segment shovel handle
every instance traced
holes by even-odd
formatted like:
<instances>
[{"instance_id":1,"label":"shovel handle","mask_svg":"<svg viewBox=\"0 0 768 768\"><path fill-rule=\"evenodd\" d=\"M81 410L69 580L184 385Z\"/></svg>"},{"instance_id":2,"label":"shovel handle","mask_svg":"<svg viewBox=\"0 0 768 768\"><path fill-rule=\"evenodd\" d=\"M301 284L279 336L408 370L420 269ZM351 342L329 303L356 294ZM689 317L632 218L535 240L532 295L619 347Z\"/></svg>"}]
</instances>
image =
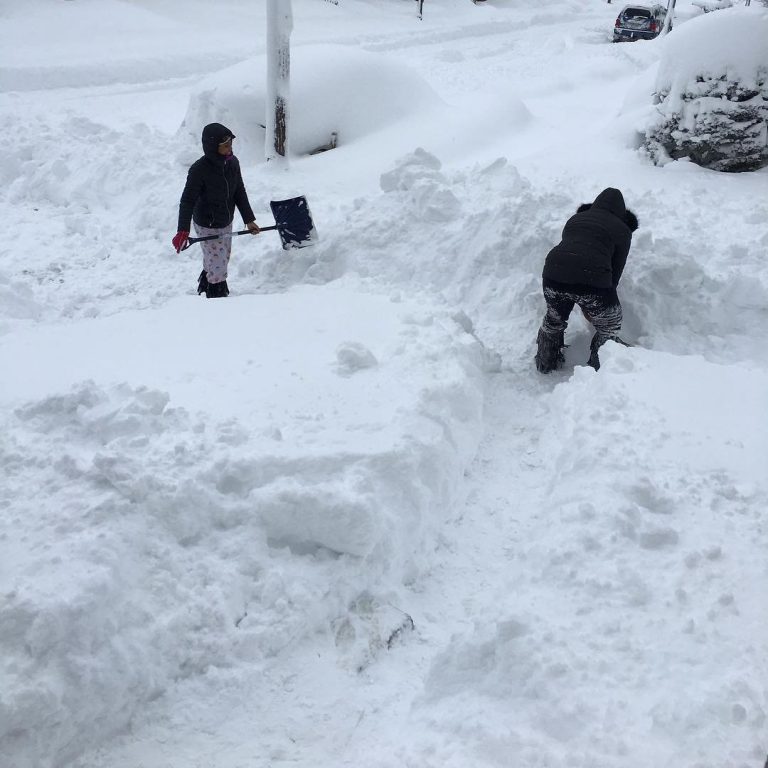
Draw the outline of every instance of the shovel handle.
<instances>
[{"instance_id":1,"label":"shovel handle","mask_svg":"<svg viewBox=\"0 0 768 768\"><path fill-rule=\"evenodd\" d=\"M195 243L200 242L228 238L248 234L252 234L251 230L247 229L225 234L210 235L196 238L188 238L187 242L181 250L185 250ZM274 230L278 229L277 225L259 227L259 233L265 231Z\"/></svg>"}]
</instances>

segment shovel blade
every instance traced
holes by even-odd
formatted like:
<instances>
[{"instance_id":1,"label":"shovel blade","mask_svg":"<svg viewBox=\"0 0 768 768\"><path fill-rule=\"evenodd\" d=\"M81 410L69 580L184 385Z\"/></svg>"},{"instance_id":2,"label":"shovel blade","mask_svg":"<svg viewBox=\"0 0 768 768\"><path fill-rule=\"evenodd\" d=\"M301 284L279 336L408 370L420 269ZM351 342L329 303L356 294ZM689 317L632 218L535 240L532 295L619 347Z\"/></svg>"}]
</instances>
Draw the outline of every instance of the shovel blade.
<instances>
[{"instance_id":1,"label":"shovel blade","mask_svg":"<svg viewBox=\"0 0 768 768\"><path fill-rule=\"evenodd\" d=\"M318 238L307 201L305 196L301 196L281 201L271 201L270 205L281 240L283 249L288 250L311 246L318 242Z\"/></svg>"}]
</instances>

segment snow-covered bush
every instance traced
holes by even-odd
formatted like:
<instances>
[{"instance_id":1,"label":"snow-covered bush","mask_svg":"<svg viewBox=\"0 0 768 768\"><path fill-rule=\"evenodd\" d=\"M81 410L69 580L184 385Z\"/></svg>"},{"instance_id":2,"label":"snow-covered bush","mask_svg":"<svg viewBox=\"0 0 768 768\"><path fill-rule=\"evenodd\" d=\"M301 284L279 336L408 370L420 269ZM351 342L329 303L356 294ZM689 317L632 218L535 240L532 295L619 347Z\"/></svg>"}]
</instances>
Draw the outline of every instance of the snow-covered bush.
<instances>
[{"instance_id":1,"label":"snow-covered bush","mask_svg":"<svg viewBox=\"0 0 768 768\"><path fill-rule=\"evenodd\" d=\"M756 170L768 165L768 13L762 8L745 8L741 7L701 16L684 25L668 38L656 81L657 118L646 130L645 147L656 164L686 157L697 164L714 170L735 172Z\"/></svg>"}]
</instances>

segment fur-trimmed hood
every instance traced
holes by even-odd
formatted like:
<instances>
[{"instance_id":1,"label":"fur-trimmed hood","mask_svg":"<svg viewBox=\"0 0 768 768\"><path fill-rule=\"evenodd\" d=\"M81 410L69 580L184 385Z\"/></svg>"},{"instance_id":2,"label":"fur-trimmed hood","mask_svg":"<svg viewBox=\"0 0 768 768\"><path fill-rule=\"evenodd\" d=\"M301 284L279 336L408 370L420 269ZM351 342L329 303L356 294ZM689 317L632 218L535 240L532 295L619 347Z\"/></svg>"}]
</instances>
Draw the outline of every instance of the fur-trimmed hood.
<instances>
[{"instance_id":1,"label":"fur-trimmed hood","mask_svg":"<svg viewBox=\"0 0 768 768\"><path fill-rule=\"evenodd\" d=\"M630 209L625 209L624 215L621 220L627 225L631 232L635 232L639 226L639 221L636 215ZM594 205L591 203L583 203L577 209L577 213L579 213L590 209Z\"/></svg>"}]
</instances>

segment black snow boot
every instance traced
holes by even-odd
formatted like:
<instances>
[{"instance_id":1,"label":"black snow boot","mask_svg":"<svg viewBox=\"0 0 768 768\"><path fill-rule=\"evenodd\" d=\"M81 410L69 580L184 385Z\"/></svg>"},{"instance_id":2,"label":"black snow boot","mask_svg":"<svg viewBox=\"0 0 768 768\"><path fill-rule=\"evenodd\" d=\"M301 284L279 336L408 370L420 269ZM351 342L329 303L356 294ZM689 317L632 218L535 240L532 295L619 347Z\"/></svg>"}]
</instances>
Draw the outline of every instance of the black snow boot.
<instances>
[{"instance_id":1,"label":"black snow boot","mask_svg":"<svg viewBox=\"0 0 768 768\"><path fill-rule=\"evenodd\" d=\"M198 281L198 286L197 291L198 295L203 293L207 293L209 286L207 278L207 274L204 269L200 274Z\"/></svg>"},{"instance_id":2,"label":"black snow boot","mask_svg":"<svg viewBox=\"0 0 768 768\"><path fill-rule=\"evenodd\" d=\"M536 367L539 372L546 374L558 368L564 363L565 359L561 349L564 347L564 333L560 332L555 334L546 333L543 329L539 329L537 337L537 352L535 358Z\"/></svg>"},{"instance_id":3,"label":"black snow boot","mask_svg":"<svg viewBox=\"0 0 768 768\"><path fill-rule=\"evenodd\" d=\"M226 297L230 294L226 280L216 283L208 283L207 285L206 294L207 298L215 298Z\"/></svg>"},{"instance_id":4,"label":"black snow boot","mask_svg":"<svg viewBox=\"0 0 768 768\"><path fill-rule=\"evenodd\" d=\"M600 367L598 352L599 348L607 341L610 340L627 347L631 347L632 345L626 342L618 336L614 335L602 338L602 340L596 332L591 341L590 348L590 357L588 361L588 365L597 371Z\"/></svg>"},{"instance_id":5,"label":"black snow boot","mask_svg":"<svg viewBox=\"0 0 768 768\"><path fill-rule=\"evenodd\" d=\"M598 350L602 343L599 339L598 334L595 334L592 339L590 345L590 356L587 364L595 370L599 370L600 364L598 354Z\"/></svg>"}]
</instances>

